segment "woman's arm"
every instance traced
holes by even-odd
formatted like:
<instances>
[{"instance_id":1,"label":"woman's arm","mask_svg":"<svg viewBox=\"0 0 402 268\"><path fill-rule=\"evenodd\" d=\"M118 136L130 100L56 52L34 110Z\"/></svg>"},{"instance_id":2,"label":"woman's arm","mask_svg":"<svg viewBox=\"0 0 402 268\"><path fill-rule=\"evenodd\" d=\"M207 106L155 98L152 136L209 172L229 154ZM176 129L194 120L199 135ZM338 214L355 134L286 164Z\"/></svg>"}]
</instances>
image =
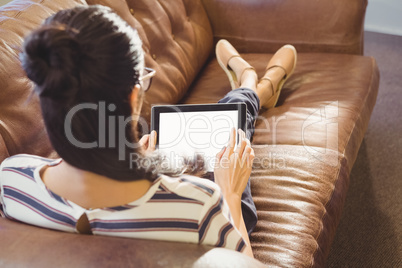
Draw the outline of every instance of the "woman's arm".
<instances>
[{"instance_id":1,"label":"woman's arm","mask_svg":"<svg viewBox=\"0 0 402 268\"><path fill-rule=\"evenodd\" d=\"M214 172L215 181L220 187L223 195L229 207L234 224L241 234L247 245L244 252L249 256L253 257L252 250L247 230L243 218L241 207L241 197L250 176L254 157L254 152L250 145L250 141L245 136L245 132L239 129L239 142L238 147L234 151L236 131L233 127L231 132L228 146L225 147L217 154Z\"/></svg>"}]
</instances>

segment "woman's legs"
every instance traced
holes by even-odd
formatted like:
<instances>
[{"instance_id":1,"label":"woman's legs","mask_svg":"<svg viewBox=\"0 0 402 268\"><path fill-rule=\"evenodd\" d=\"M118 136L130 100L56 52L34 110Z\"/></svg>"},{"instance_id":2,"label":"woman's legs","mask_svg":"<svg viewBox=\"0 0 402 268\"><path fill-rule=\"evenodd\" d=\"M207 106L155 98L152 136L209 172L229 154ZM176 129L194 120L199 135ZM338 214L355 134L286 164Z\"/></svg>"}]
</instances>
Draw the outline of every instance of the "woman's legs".
<instances>
[{"instance_id":1,"label":"woman's legs","mask_svg":"<svg viewBox=\"0 0 402 268\"><path fill-rule=\"evenodd\" d=\"M255 121L261 107L270 108L275 106L277 99L284 82L292 74L296 64L296 50L291 46L286 46L280 49L268 63L267 70L260 82L253 67L241 57L233 47L228 42L223 40L217 43L216 53L218 60L223 68L231 71L229 79L235 80L239 84L239 88L233 90L226 94L218 103L233 103L244 102L247 107L247 115L246 124L247 126L246 135L251 142L254 132ZM252 198L249 180L247 185L242 195L242 210L243 216L249 236L257 223L257 211Z\"/></svg>"},{"instance_id":2,"label":"woman's legs","mask_svg":"<svg viewBox=\"0 0 402 268\"><path fill-rule=\"evenodd\" d=\"M260 101L258 96L256 92L249 88L239 88L231 91L224 96L218 103L234 103L243 102L247 105L246 133L246 137L251 140L254 133L254 127L256 118L257 118L260 106ZM250 180L249 180L241 198L241 205L243 217L249 236L256 225L257 221L257 211L254 202L252 198L250 184Z\"/></svg>"},{"instance_id":3,"label":"woman's legs","mask_svg":"<svg viewBox=\"0 0 402 268\"><path fill-rule=\"evenodd\" d=\"M232 57L227 63L233 71L237 77L240 85L240 88L235 89L226 94L218 103L237 103L241 102L245 103L247 107L246 130L246 137L251 140L254 133L254 129L255 121L258 115L260 107L260 99L257 92L257 88L258 78L255 70L249 68L250 66L245 60L240 57ZM241 207L244 220L249 236L257 224L257 211L251 194L250 179L242 195Z\"/></svg>"},{"instance_id":4,"label":"woman's legs","mask_svg":"<svg viewBox=\"0 0 402 268\"><path fill-rule=\"evenodd\" d=\"M235 89L226 94L222 99L217 102L220 103L245 103L247 107L246 128L246 136L251 142L254 132L255 121L258 115L260 107L260 100L256 92L250 89L251 88L241 87L242 88Z\"/></svg>"}]
</instances>

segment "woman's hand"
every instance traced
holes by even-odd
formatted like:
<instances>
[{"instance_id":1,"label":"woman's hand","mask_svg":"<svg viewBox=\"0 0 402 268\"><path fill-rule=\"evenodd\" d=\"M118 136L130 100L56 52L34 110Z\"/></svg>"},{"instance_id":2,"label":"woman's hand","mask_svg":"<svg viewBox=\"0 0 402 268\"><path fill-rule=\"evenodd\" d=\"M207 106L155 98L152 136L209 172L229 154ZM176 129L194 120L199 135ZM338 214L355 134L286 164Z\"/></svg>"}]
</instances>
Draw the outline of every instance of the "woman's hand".
<instances>
[{"instance_id":1,"label":"woman's hand","mask_svg":"<svg viewBox=\"0 0 402 268\"><path fill-rule=\"evenodd\" d=\"M147 134L142 137L139 141L140 146L142 147L145 152L151 152L155 151L155 147L157 138L157 134L155 130L154 130L150 133L152 134Z\"/></svg>"},{"instance_id":2,"label":"woman's hand","mask_svg":"<svg viewBox=\"0 0 402 268\"><path fill-rule=\"evenodd\" d=\"M245 132L240 129L238 130L239 138L239 142L236 150L234 150L236 139L236 132L233 127L230 134L229 144L220 151L216 156L214 172L215 181L220 187L224 196L230 195L234 195L240 198L247 184L252 168L253 161L255 156L254 151L250 145L250 141L245 137Z\"/></svg>"},{"instance_id":3,"label":"woman's hand","mask_svg":"<svg viewBox=\"0 0 402 268\"><path fill-rule=\"evenodd\" d=\"M245 136L244 131L238 129L239 138L239 142L235 151L234 149L236 132L233 127L230 134L229 144L225 147L216 155L216 159L214 173L215 181L221 189L223 195L228 204L234 225L240 232L243 238L246 243L246 247L244 253L253 258L253 254L249 238L243 217L241 207L241 196L247 184L251 171L254 158L254 151L250 145L250 141Z\"/></svg>"}]
</instances>

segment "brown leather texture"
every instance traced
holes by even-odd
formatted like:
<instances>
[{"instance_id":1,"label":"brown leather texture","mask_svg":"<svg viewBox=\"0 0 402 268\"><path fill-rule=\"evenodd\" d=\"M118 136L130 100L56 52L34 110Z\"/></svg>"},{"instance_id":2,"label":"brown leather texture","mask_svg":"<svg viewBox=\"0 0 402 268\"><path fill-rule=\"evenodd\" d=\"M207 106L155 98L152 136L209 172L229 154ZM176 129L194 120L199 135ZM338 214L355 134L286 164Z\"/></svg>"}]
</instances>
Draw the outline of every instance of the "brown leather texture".
<instances>
[{"instance_id":1,"label":"brown leather texture","mask_svg":"<svg viewBox=\"0 0 402 268\"><path fill-rule=\"evenodd\" d=\"M269 110L261 110L256 123L256 130L253 140L253 144L257 145L295 145L314 148L324 148L320 151L313 149L308 151L318 156L325 153L324 149L335 150L344 155L353 166L359 147L376 100L379 80L379 71L374 58L355 55L324 53L299 53L297 65L294 74L285 84L276 107ZM210 61L192 88L180 102L184 103L214 103L230 90L230 84L218 63L215 59ZM263 75L267 63L273 54L256 54L241 54L244 59L254 66L259 76ZM208 88L208 94L205 94L205 88Z\"/></svg>"},{"instance_id":2,"label":"brown leather texture","mask_svg":"<svg viewBox=\"0 0 402 268\"><path fill-rule=\"evenodd\" d=\"M142 115L149 124L150 118L151 104L175 104L182 98L210 55L213 44L213 36L209 21L201 1L155 1L147 1L127 0L129 7L138 23L136 27L143 42L143 47L146 54L145 61L147 66L156 70L158 75L153 80L151 88L147 92L146 98L142 110Z\"/></svg>"},{"instance_id":3,"label":"brown leather texture","mask_svg":"<svg viewBox=\"0 0 402 268\"><path fill-rule=\"evenodd\" d=\"M366 130L372 110L375 104L379 83L379 71L374 58L355 55L324 53L299 53L297 66L294 75L285 83L277 105L274 109L260 111L252 144L256 154L251 182L252 195L256 204L259 218L256 229L250 237L255 257L271 267L323 267L339 222L349 183L349 175ZM216 60L211 60L181 103L216 103L230 88L230 84ZM253 66L261 77L272 54L241 54Z\"/></svg>"},{"instance_id":4,"label":"brown leather texture","mask_svg":"<svg viewBox=\"0 0 402 268\"><path fill-rule=\"evenodd\" d=\"M379 82L378 66L373 58L361 56L363 46L362 39L366 0L308 1L232 0L129 0L128 4L133 13L146 55L146 65L158 71L147 94L143 114L149 120L150 105L165 103L215 103L230 90L229 81L215 59L211 59L214 39L227 38L256 69L260 77L274 51L286 42L294 44L299 53L296 71L286 83L276 108L261 111L257 122L253 145L256 155L251 180L252 193L257 207L259 220L251 238L255 260L233 251L189 244L73 234L58 232L0 219L0 266L63 267L261 267L265 264L271 267L323 267L339 222L349 183L349 174L355 160L376 100ZM32 86L22 71L18 57L23 37L46 17L60 9L86 3L81 1L17 0L0 9L0 161L11 155L25 153L54 156L44 129L37 98L31 96Z\"/></svg>"},{"instance_id":5,"label":"brown leather texture","mask_svg":"<svg viewBox=\"0 0 402 268\"><path fill-rule=\"evenodd\" d=\"M14 1L1 8L0 19L0 56L1 54L0 66L0 133L4 143L0 147L5 147L9 155L25 153L47 156L52 156L54 153L48 140L40 111L38 98L32 94L33 86L22 69L19 59L19 54L21 51L22 38L35 28L45 19L58 10L65 8L70 8L84 2L78 0L72 1ZM0 155L0 161L5 159L3 151Z\"/></svg>"},{"instance_id":6,"label":"brown leather texture","mask_svg":"<svg viewBox=\"0 0 402 268\"><path fill-rule=\"evenodd\" d=\"M283 45L289 43L297 47L299 52L325 52L355 54L363 54L363 33L365 12L368 0L309 1L301 1L283 0L279 1L221 0L203 0L206 9L214 32L215 40L226 39L236 47L240 53L273 53Z\"/></svg>"},{"instance_id":7,"label":"brown leather texture","mask_svg":"<svg viewBox=\"0 0 402 268\"><path fill-rule=\"evenodd\" d=\"M212 267L236 267L257 268L265 266L256 260L234 251L222 248L215 248L193 244L123 238L104 236L95 236L60 232L36 227L0 218L1 234L1 250L7 248L8 254L0 251L0 267L7 267L134 267L193 267L197 268Z\"/></svg>"}]
</instances>

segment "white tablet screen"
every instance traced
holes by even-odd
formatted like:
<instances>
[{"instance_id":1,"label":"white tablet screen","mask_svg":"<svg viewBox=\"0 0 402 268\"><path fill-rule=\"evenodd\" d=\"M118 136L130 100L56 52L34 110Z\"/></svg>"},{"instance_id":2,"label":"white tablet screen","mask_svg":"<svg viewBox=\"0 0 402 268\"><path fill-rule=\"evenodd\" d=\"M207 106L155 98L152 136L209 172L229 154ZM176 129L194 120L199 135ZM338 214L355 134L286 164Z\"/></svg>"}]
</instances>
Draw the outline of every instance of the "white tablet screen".
<instances>
[{"instance_id":1,"label":"white tablet screen","mask_svg":"<svg viewBox=\"0 0 402 268\"><path fill-rule=\"evenodd\" d=\"M222 148L228 144L230 129L233 128L238 129L238 111L234 110L221 111L186 112L172 113L159 113L159 152L165 154L174 164L174 161L181 161L183 156L192 156L196 152L204 156L207 166L207 171L213 171L213 167L215 156Z\"/></svg>"}]
</instances>

